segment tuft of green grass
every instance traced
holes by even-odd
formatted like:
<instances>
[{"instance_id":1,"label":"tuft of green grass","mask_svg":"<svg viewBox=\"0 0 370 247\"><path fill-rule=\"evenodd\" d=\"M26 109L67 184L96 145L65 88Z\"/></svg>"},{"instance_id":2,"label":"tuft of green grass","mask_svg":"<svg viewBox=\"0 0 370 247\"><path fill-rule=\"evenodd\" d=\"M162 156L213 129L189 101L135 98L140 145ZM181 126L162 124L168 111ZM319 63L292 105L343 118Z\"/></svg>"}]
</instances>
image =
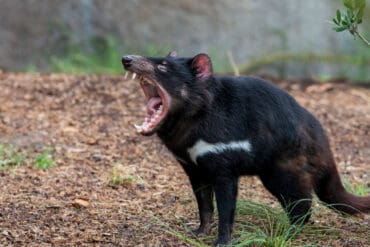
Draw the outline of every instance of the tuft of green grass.
<instances>
[{"instance_id":1,"label":"tuft of green grass","mask_svg":"<svg viewBox=\"0 0 370 247\"><path fill-rule=\"evenodd\" d=\"M260 203L256 203L248 201L240 200L237 202L236 215L236 219L234 225L233 240L230 246L238 246L236 247L249 246L280 247L299 246L320 246L320 243L329 239L337 239L341 234L340 230L330 226L317 226L309 224L302 226L292 226L289 222L287 215L282 208L276 208ZM155 221L159 224L163 231L170 234L183 241L192 245L201 247L208 246L217 238L215 229L212 229L212 233L206 236L197 237L193 235L184 221L175 216L183 230L177 230L174 226L155 217ZM322 213L323 208L316 210Z\"/></svg>"},{"instance_id":2,"label":"tuft of green grass","mask_svg":"<svg viewBox=\"0 0 370 247\"><path fill-rule=\"evenodd\" d=\"M6 145L0 144L0 169L12 169L13 171L20 166L23 165L33 164L35 168L45 170L49 168L54 165L55 161L52 156L51 151L52 153L52 148L48 147L41 153L37 153L32 156L30 150L22 150L11 145Z\"/></svg>"},{"instance_id":3,"label":"tuft of green grass","mask_svg":"<svg viewBox=\"0 0 370 247\"><path fill-rule=\"evenodd\" d=\"M116 163L112 169L109 180L109 184L110 183L114 185L130 185L137 181L137 178L134 176L128 173L127 169L121 164L120 163Z\"/></svg>"},{"instance_id":4,"label":"tuft of green grass","mask_svg":"<svg viewBox=\"0 0 370 247\"><path fill-rule=\"evenodd\" d=\"M365 196L370 193L370 188L365 185L366 184L355 183L351 183L348 179L344 178L343 181L343 185L348 192L359 196Z\"/></svg>"},{"instance_id":5,"label":"tuft of green grass","mask_svg":"<svg viewBox=\"0 0 370 247\"><path fill-rule=\"evenodd\" d=\"M0 169L6 169L11 168L15 169L21 165L23 163L25 163L26 159L26 153L21 151L13 146L12 145L8 146L1 144L0 145Z\"/></svg>"},{"instance_id":6,"label":"tuft of green grass","mask_svg":"<svg viewBox=\"0 0 370 247\"><path fill-rule=\"evenodd\" d=\"M236 246L247 246L251 245L275 247L291 246L293 239L303 230L303 226L294 226L290 225L287 215L283 210L278 210L267 205L245 201L239 201L237 205L237 212L242 217L248 217L256 218L252 221L258 220L258 224L250 224L248 219L246 222L240 223L234 235L240 235L235 241L237 241Z\"/></svg>"},{"instance_id":7,"label":"tuft of green grass","mask_svg":"<svg viewBox=\"0 0 370 247\"><path fill-rule=\"evenodd\" d=\"M41 170L45 170L49 168L54 165L55 161L52 156L51 153L52 149L49 147L48 147L40 154L36 155L36 156L34 159L34 164L36 168Z\"/></svg>"}]
</instances>

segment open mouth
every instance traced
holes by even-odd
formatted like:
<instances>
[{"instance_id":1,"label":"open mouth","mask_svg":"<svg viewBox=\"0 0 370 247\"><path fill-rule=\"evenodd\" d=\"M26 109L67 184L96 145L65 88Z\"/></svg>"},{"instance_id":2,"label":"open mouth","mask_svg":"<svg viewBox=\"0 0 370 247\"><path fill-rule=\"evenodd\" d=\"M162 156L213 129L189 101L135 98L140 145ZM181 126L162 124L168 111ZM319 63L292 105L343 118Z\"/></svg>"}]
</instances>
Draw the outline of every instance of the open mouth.
<instances>
[{"instance_id":1,"label":"open mouth","mask_svg":"<svg viewBox=\"0 0 370 247\"><path fill-rule=\"evenodd\" d=\"M170 103L170 97L168 93L164 89L157 81L151 78L132 72L126 72L125 79L132 73L132 80L138 80L143 91L145 95L147 101L146 105L147 115L141 125L134 125L139 134L148 135L153 134L163 121L166 116L167 115Z\"/></svg>"}]
</instances>

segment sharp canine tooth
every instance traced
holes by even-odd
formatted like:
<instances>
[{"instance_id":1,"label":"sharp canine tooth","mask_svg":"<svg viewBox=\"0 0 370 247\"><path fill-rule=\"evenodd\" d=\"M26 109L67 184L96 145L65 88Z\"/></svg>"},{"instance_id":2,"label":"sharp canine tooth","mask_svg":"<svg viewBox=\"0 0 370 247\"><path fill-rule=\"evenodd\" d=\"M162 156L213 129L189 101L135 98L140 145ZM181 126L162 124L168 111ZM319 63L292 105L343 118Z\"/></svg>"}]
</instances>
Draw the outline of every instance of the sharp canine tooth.
<instances>
[{"instance_id":1,"label":"sharp canine tooth","mask_svg":"<svg viewBox=\"0 0 370 247\"><path fill-rule=\"evenodd\" d=\"M134 126L136 129L136 130L140 132L143 128L144 127L134 124Z\"/></svg>"},{"instance_id":2,"label":"sharp canine tooth","mask_svg":"<svg viewBox=\"0 0 370 247\"><path fill-rule=\"evenodd\" d=\"M124 79L127 79L128 76L128 72L126 72L124 76Z\"/></svg>"},{"instance_id":3,"label":"sharp canine tooth","mask_svg":"<svg viewBox=\"0 0 370 247\"><path fill-rule=\"evenodd\" d=\"M133 81L136 77L136 73L133 73L132 78Z\"/></svg>"}]
</instances>

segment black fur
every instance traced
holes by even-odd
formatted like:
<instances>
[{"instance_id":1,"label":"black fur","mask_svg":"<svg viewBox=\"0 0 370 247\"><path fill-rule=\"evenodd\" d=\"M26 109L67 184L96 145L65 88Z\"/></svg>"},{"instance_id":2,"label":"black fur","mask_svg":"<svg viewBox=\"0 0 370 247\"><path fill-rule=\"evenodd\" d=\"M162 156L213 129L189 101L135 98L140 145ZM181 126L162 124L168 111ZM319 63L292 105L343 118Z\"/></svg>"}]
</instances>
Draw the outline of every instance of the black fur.
<instances>
[{"instance_id":1,"label":"black fur","mask_svg":"<svg viewBox=\"0 0 370 247\"><path fill-rule=\"evenodd\" d=\"M213 76L210 59L205 53L192 58L179 58L172 56L161 58L142 58L155 65L154 77L166 90L171 95L172 103L169 113L157 131L158 136L179 161L188 175L198 203L200 218L200 226L196 233L208 232L214 209L212 200L215 193L219 218L218 238L217 243L224 244L230 242L233 223L238 184L238 178L243 175L258 175L266 188L277 198L288 213L291 223L300 224L308 221L311 207L311 194L313 189L323 201L330 203L346 203L352 207L337 208L348 213L354 213L358 211L366 212L370 210L370 197L359 198L350 195L344 190L339 178L330 149L328 140L319 122L292 97L285 91L261 79L252 77L235 77ZM212 143L226 143L247 140L251 143L251 151L229 150L217 155L212 153L199 157L196 165L190 158L187 149L193 146L199 139ZM166 64L166 72L156 69L157 64Z\"/></svg>"}]
</instances>

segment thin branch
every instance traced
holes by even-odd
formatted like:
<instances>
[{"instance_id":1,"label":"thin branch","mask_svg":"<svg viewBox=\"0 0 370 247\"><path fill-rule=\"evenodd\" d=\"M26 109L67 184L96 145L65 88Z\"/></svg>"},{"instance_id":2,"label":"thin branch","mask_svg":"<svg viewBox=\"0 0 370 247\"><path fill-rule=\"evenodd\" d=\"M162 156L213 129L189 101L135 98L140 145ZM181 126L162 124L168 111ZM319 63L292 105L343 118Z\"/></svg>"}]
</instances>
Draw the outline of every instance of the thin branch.
<instances>
[{"instance_id":1,"label":"thin branch","mask_svg":"<svg viewBox=\"0 0 370 247\"><path fill-rule=\"evenodd\" d=\"M370 41L369 41L356 30L355 33L366 45L370 46Z\"/></svg>"}]
</instances>

